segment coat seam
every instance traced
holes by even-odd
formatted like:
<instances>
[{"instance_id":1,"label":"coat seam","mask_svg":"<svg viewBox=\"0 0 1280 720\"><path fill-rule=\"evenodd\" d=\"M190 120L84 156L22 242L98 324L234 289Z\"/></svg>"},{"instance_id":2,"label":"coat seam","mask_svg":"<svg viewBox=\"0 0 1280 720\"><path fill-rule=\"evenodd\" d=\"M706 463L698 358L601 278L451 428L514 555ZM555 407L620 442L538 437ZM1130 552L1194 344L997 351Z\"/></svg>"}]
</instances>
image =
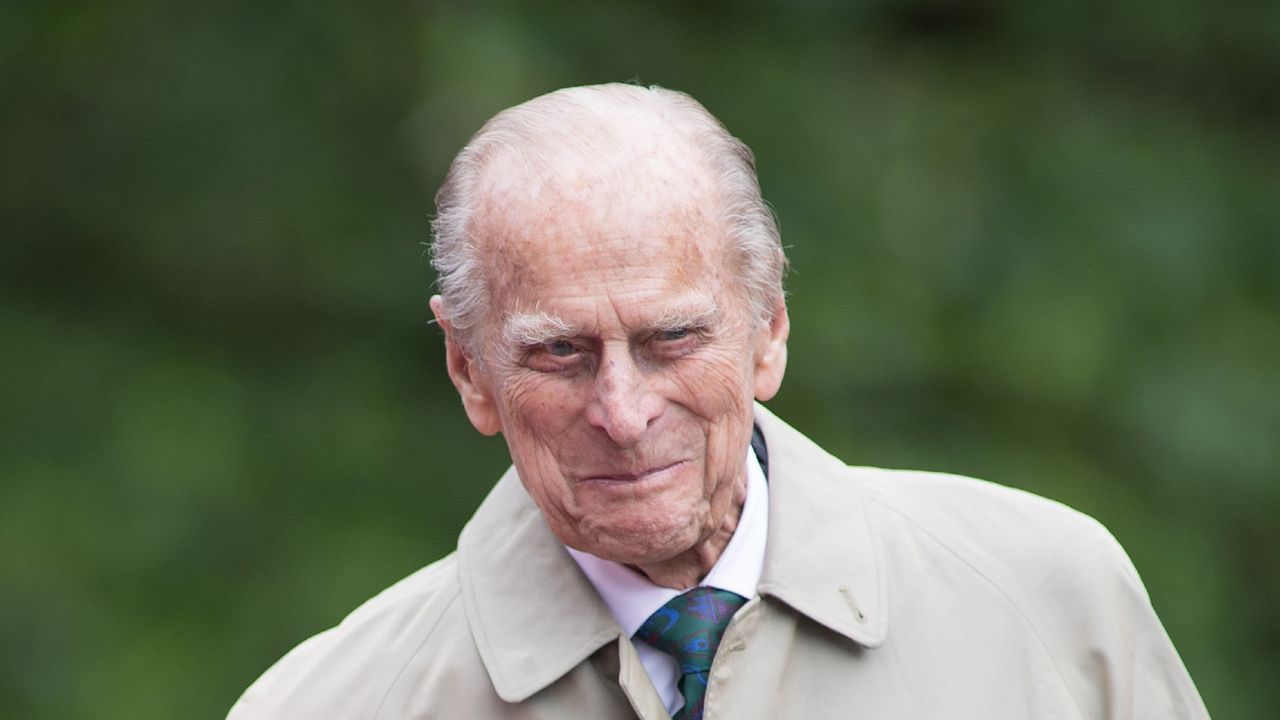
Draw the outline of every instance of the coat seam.
<instances>
[{"instance_id":1,"label":"coat seam","mask_svg":"<svg viewBox=\"0 0 1280 720\"><path fill-rule=\"evenodd\" d=\"M1039 644L1049 658L1059 679L1068 690L1068 694L1078 714L1082 717L1088 716L1081 707L1072 684L1068 680L1060 665L1059 660L1039 625L1029 614L1020 601L999 581L991 576L974 561L946 542L918 519L881 497L879 493L875 493L875 502L882 507L894 513L917 529L943 550L957 559L999 593L1010 605L1031 631Z\"/></svg>"},{"instance_id":2,"label":"coat seam","mask_svg":"<svg viewBox=\"0 0 1280 720\"><path fill-rule=\"evenodd\" d=\"M460 600L461 591L455 590L454 594L441 610L430 627L425 633L422 639L403 660L383 692L373 713L370 717L375 720L380 716L385 703L411 663L422 651L425 646L431 639L450 609Z\"/></svg>"}]
</instances>

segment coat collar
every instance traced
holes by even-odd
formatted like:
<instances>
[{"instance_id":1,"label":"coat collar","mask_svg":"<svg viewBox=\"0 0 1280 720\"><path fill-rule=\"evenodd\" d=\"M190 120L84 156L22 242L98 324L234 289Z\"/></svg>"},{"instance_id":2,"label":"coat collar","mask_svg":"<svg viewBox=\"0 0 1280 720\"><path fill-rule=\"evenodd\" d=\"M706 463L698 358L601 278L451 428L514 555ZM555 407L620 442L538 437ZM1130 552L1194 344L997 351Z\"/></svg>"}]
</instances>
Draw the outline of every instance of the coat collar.
<instances>
[{"instance_id":1,"label":"coat collar","mask_svg":"<svg viewBox=\"0 0 1280 720\"><path fill-rule=\"evenodd\" d=\"M759 591L762 596L772 596L831 630L872 649L881 646L887 633L887 588L881 541L868 515L860 485L851 469L758 404L754 415L769 448L770 507L769 538Z\"/></svg>"},{"instance_id":2,"label":"coat collar","mask_svg":"<svg viewBox=\"0 0 1280 720\"><path fill-rule=\"evenodd\" d=\"M619 637L623 632L567 551L546 525L542 516L523 488L514 469L508 469L461 533L458 547L460 584L465 613L480 654L499 697L508 702L520 702L569 672L603 646Z\"/></svg>"},{"instance_id":3,"label":"coat collar","mask_svg":"<svg viewBox=\"0 0 1280 720\"><path fill-rule=\"evenodd\" d=\"M459 574L463 605L479 652L498 695L506 702L521 702L569 672L623 632L558 539L550 531L513 470L507 471L463 530L459 540ZM759 594L774 598L838 634L873 649L883 643L887 629L886 592L879 541L868 518L857 482L848 468L758 404L754 414L768 447L770 498L770 530Z\"/></svg>"}]
</instances>

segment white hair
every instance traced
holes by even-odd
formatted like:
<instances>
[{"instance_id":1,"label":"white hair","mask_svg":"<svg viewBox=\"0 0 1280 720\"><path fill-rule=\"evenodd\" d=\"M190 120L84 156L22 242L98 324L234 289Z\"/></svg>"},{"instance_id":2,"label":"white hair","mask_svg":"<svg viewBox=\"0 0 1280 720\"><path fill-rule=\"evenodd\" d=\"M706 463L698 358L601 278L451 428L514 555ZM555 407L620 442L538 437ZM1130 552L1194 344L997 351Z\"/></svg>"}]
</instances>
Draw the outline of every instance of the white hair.
<instances>
[{"instance_id":1,"label":"white hair","mask_svg":"<svg viewBox=\"0 0 1280 720\"><path fill-rule=\"evenodd\" d=\"M489 162L499 152L526 168L545 167L564 158L596 159L625 132L627 121L642 118L685 137L690 146L701 150L724 205L721 209L742 293L754 320L767 324L773 315L776 300L781 294L786 263L775 218L761 196L752 151L693 98L679 91L615 83L562 89L502 111L488 121L456 156L435 199L437 214L433 222L432 263L439 275L438 284L448 318L458 342L470 346L474 329L485 319L490 291L479 241L472 231L478 190Z\"/></svg>"},{"instance_id":2,"label":"white hair","mask_svg":"<svg viewBox=\"0 0 1280 720\"><path fill-rule=\"evenodd\" d=\"M554 340L571 338L580 332L580 328L560 317L541 310L527 313L515 311L504 318L502 338L508 343L517 346L535 346ZM651 329L667 331L699 328L714 325L720 313L719 307L712 298L695 298L690 302L678 304L661 312L651 324Z\"/></svg>"},{"instance_id":3,"label":"white hair","mask_svg":"<svg viewBox=\"0 0 1280 720\"><path fill-rule=\"evenodd\" d=\"M508 343L519 346L529 346L538 345L556 339L570 338L578 333L578 329L563 319L543 311L531 313L514 313L505 319L503 331L504 338Z\"/></svg>"}]
</instances>

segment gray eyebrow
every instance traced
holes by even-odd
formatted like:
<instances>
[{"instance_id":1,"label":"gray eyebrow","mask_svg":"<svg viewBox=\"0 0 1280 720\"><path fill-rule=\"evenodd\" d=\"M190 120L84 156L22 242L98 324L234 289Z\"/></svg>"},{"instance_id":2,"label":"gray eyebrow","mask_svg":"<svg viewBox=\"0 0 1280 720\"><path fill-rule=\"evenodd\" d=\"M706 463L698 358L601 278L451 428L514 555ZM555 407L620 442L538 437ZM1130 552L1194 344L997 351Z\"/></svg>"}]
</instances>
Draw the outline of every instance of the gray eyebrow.
<instances>
[{"instance_id":1,"label":"gray eyebrow","mask_svg":"<svg viewBox=\"0 0 1280 720\"><path fill-rule=\"evenodd\" d=\"M674 330L710 326L720 317L719 308L715 301L708 298L698 302L672 308L660 315L653 324L653 329L660 330Z\"/></svg>"},{"instance_id":2,"label":"gray eyebrow","mask_svg":"<svg viewBox=\"0 0 1280 720\"><path fill-rule=\"evenodd\" d=\"M542 311L527 313L511 313L504 319L503 336L508 343L525 346L539 345L553 340L573 337L581 333L581 328L555 315ZM710 298L668 309L656 318L648 329L664 331L710 326L719 318L719 306Z\"/></svg>"},{"instance_id":3,"label":"gray eyebrow","mask_svg":"<svg viewBox=\"0 0 1280 720\"><path fill-rule=\"evenodd\" d=\"M508 343L529 346L545 343L555 339L571 337L579 334L579 329L561 318L542 311L531 313L513 313L508 315L504 323L503 336Z\"/></svg>"}]
</instances>

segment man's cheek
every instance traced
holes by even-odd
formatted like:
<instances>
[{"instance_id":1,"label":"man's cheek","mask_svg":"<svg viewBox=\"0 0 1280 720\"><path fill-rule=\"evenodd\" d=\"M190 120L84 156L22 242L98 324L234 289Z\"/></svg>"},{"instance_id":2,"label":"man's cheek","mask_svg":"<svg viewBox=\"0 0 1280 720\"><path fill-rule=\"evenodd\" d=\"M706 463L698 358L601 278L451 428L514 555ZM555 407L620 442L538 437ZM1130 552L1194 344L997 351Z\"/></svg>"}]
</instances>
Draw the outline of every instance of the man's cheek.
<instances>
[{"instance_id":1,"label":"man's cheek","mask_svg":"<svg viewBox=\"0 0 1280 720\"><path fill-rule=\"evenodd\" d=\"M526 370L521 370L510 374L503 381L501 394L506 413L513 422L544 432L554 430L553 424L570 418L577 395L570 384L559 378Z\"/></svg>"},{"instance_id":2,"label":"man's cheek","mask_svg":"<svg viewBox=\"0 0 1280 720\"><path fill-rule=\"evenodd\" d=\"M749 403L750 387L741 365L737 363L707 363L696 372L684 374L677 382L680 396L688 407L697 414L713 422L722 422L737 414Z\"/></svg>"}]
</instances>

